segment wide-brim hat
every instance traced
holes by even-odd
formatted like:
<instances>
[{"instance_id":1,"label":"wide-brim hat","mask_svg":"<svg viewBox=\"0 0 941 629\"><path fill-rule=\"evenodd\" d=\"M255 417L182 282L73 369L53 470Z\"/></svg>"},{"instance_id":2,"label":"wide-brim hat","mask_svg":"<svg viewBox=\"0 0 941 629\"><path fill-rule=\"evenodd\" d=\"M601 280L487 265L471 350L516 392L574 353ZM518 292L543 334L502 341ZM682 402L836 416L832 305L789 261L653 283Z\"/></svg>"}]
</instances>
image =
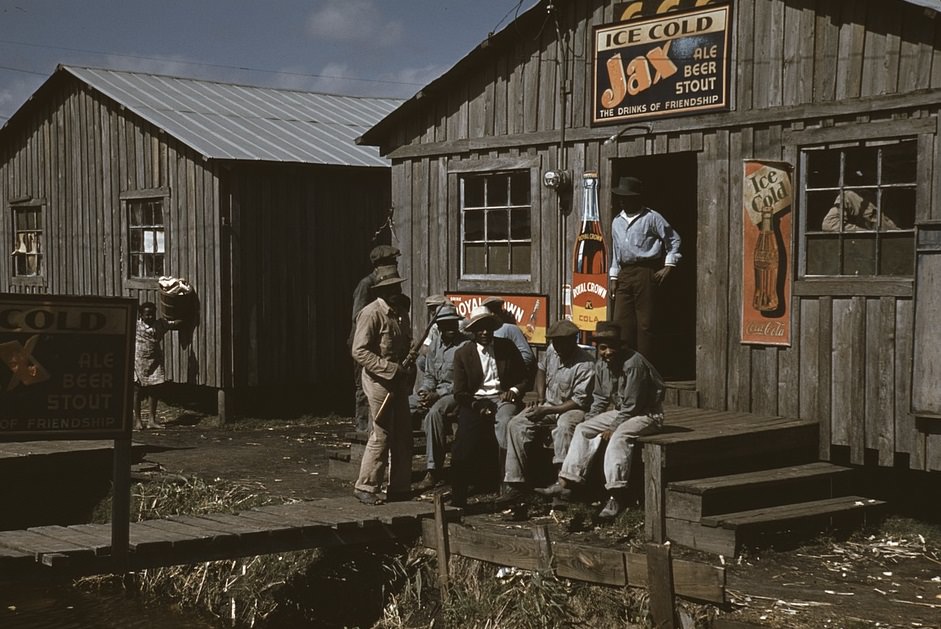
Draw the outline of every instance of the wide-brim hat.
<instances>
[{"instance_id":1,"label":"wide-brim hat","mask_svg":"<svg viewBox=\"0 0 941 629\"><path fill-rule=\"evenodd\" d=\"M571 321L567 319L563 319L552 324L548 329L545 336L548 338L560 338L574 336L580 332L579 328Z\"/></svg>"},{"instance_id":2,"label":"wide-brim hat","mask_svg":"<svg viewBox=\"0 0 941 629\"><path fill-rule=\"evenodd\" d=\"M376 267L375 273L375 282L372 287L379 287L397 284L404 282L405 280L399 276L398 267L394 265Z\"/></svg>"},{"instance_id":3,"label":"wide-brim hat","mask_svg":"<svg viewBox=\"0 0 941 629\"><path fill-rule=\"evenodd\" d=\"M490 296L483 300L481 304L486 307L493 311L494 310L498 311L503 309L505 303L505 299L495 296Z\"/></svg>"},{"instance_id":4,"label":"wide-brim hat","mask_svg":"<svg viewBox=\"0 0 941 629\"><path fill-rule=\"evenodd\" d=\"M459 314L454 306L450 304L445 304L440 306L434 318L435 322L450 321L459 321L464 318Z\"/></svg>"},{"instance_id":5,"label":"wide-brim hat","mask_svg":"<svg viewBox=\"0 0 941 629\"><path fill-rule=\"evenodd\" d=\"M623 340L621 336L621 327L618 323L605 321L601 321L596 324L596 329L591 336L591 341L595 343L601 342L622 344Z\"/></svg>"},{"instance_id":6,"label":"wide-brim hat","mask_svg":"<svg viewBox=\"0 0 941 629\"><path fill-rule=\"evenodd\" d=\"M452 303L445 295L441 294L434 294L428 296L425 300L425 306L430 307L439 306Z\"/></svg>"},{"instance_id":7,"label":"wide-brim hat","mask_svg":"<svg viewBox=\"0 0 941 629\"><path fill-rule=\"evenodd\" d=\"M643 184L641 180L635 177L621 177L617 186L611 189L612 194L620 196L641 196L643 191Z\"/></svg>"},{"instance_id":8,"label":"wide-brim hat","mask_svg":"<svg viewBox=\"0 0 941 629\"><path fill-rule=\"evenodd\" d=\"M481 305L473 308L470 318L464 328L469 331L474 331L488 327L494 331L503 324L486 306Z\"/></svg>"},{"instance_id":9,"label":"wide-brim hat","mask_svg":"<svg viewBox=\"0 0 941 629\"><path fill-rule=\"evenodd\" d=\"M375 264L379 261L387 259L393 259L400 256L400 250L394 246L388 245L380 245L373 248L370 252L369 257L371 263Z\"/></svg>"}]
</instances>

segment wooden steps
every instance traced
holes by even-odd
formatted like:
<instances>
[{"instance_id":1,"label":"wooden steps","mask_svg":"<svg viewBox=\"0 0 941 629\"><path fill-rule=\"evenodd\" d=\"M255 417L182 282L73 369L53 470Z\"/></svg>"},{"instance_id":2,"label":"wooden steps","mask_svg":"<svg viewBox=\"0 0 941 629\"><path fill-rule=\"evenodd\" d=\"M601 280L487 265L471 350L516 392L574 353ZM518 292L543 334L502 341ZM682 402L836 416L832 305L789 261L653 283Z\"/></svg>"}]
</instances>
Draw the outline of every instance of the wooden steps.
<instances>
[{"instance_id":1,"label":"wooden steps","mask_svg":"<svg viewBox=\"0 0 941 629\"><path fill-rule=\"evenodd\" d=\"M745 541L755 541L783 534L793 537L837 527L858 525L872 511L885 503L851 494L853 470L823 462L773 468L745 473L668 483L666 493L666 535L671 541L703 551L734 556Z\"/></svg>"}]
</instances>

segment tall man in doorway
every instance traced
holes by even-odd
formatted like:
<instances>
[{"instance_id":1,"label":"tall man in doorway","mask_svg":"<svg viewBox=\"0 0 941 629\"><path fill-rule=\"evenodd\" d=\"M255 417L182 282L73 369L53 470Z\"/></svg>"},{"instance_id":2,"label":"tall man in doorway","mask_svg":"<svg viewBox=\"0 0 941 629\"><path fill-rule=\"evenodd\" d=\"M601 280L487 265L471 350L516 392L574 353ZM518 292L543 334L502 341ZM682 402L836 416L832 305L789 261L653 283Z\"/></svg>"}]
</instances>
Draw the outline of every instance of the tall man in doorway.
<instances>
[{"instance_id":1,"label":"tall man in doorway","mask_svg":"<svg viewBox=\"0 0 941 629\"><path fill-rule=\"evenodd\" d=\"M352 324L348 344L351 349L355 332L357 316L362 309L372 301L374 297L371 290L376 281L376 274L379 267L395 266L400 252L398 248L388 245L380 245L372 248L369 257L374 270L361 279L353 291ZM355 406L354 416L356 431L367 432L370 428L369 407L366 396L363 392L361 374L362 366L354 360L353 367L354 394Z\"/></svg>"},{"instance_id":2,"label":"tall man in doorway","mask_svg":"<svg viewBox=\"0 0 941 629\"><path fill-rule=\"evenodd\" d=\"M406 303L400 285L403 281L394 265L376 268L372 294L376 298L357 315L351 352L353 359L362 366L362 387L368 401L372 425L354 490L354 497L366 504L380 504L388 498L393 499L407 496L410 489L412 446L412 433L408 399L410 374L403 364L410 352L411 335ZM387 496L381 493L380 487L385 479L386 462L391 456L391 463Z\"/></svg>"},{"instance_id":3,"label":"tall man in doorway","mask_svg":"<svg viewBox=\"0 0 941 629\"><path fill-rule=\"evenodd\" d=\"M612 221L612 263L609 271L610 291L614 299L614 319L621 327L622 334L628 346L650 359L654 353L652 329L655 313L657 287L664 282L681 258L680 249L681 239L662 215L642 204L642 181L633 177L621 177L617 186L612 189L614 208L618 212Z\"/></svg>"}]
</instances>

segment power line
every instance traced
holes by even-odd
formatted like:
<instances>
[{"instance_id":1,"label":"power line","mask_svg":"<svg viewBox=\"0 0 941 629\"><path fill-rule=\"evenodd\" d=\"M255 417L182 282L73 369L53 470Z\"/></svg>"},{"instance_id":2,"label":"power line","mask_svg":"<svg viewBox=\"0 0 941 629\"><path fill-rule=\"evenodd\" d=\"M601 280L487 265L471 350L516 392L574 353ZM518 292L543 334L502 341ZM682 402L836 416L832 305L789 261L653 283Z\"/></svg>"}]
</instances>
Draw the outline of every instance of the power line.
<instances>
[{"instance_id":1,"label":"power line","mask_svg":"<svg viewBox=\"0 0 941 629\"><path fill-rule=\"evenodd\" d=\"M25 73L30 74L41 76L45 76L49 75L46 73L29 70L7 66L0 65L0 70L5 70L9 71Z\"/></svg>"},{"instance_id":2,"label":"power line","mask_svg":"<svg viewBox=\"0 0 941 629\"><path fill-rule=\"evenodd\" d=\"M169 62L194 66L266 73L320 79L327 79L413 86L422 87L424 83L376 79L371 79L330 75L313 74L239 66L188 61L170 58L125 54L110 52L30 43L11 40L0 40L0 44L4 44L52 50L57 50L114 57L155 61L165 63ZM0 69L4 69L46 76L42 73L0 66Z\"/></svg>"}]
</instances>

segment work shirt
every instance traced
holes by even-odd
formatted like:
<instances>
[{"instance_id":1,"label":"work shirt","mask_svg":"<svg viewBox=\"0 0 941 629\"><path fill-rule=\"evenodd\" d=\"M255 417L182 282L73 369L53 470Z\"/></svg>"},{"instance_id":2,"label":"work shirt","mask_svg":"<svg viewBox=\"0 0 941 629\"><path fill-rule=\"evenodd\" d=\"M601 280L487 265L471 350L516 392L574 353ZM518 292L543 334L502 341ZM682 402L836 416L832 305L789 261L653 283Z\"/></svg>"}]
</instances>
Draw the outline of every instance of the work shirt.
<instances>
[{"instance_id":1,"label":"work shirt","mask_svg":"<svg viewBox=\"0 0 941 629\"><path fill-rule=\"evenodd\" d=\"M558 406L572 399L583 410L588 410L591 404L594 381L593 357L583 348L579 347L564 362L551 344L539 361L539 369L545 373L546 390L545 395L545 404L553 406Z\"/></svg>"},{"instance_id":2,"label":"work shirt","mask_svg":"<svg viewBox=\"0 0 941 629\"><path fill-rule=\"evenodd\" d=\"M661 214L645 206L638 215L630 217L623 211L616 216L612 223L612 261L608 277L616 278L622 267L633 264L658 261L665 256L665 266L675 266L681 259L680 249L681 239Z\"/></svg>"},{"instance_id":3,"label":"work shirt","mask_svg":"<svg viewBox=\"0 0 941 629\"><path fill-rule=\"evenodd\" d=\"M619 404L615 407L618 411L617 420L617 426L633 417L641 415L655 416L663 414L662 404L665 393L665 386L661 376L651 363L638 352L632 352L630 356L625 360L622 368L623 376L619 383L619 389L617 393L620 399Z\"/></svg>"},{"instance_id":4,"label":"work shirt","mask_svg":"<svg viewBox=\"0 0 941 629\"><path fill-rule=\"evenodd\" d=\"M499 395L500 391L500 382L498 370L494 352L493 344L483 345L476 343L476 347L483 374L483 380L481 386L475 393L475 397L490 397Z\"/></svg>"},{"instance_id":5,"label":"work shirt","mask_svg":"<svg viewBox=\"0 0 941 629\"><path fill-rule=\"evenodd\" d=\"M453 343L448 345L439 336L433 341L425 358L425 362L420 389L435 392L439 395L447 395L452 393L453 387L453 372L454 354L466 339L461 336L457 337Z\"/></svg>"},{"instance_id":6,"label":"work shirt","mask_svg":"<svg viewBox=\"0 0 941 629\"><path fill-rule=\"evenodd\" d=\"M524 364L529 368L535 364L535 355L525 336L516 324L505 322L494 333L494 337L507 339L513 342L519 351L523 359Z\"/></svg>"},{"instance_id":7,"label":"work shirt","mask_svg":"<svg viewBox=\"0 0 941 629\"><path fill-rule=\"evenodd\" d=\"M357 316L351 352L353 358L372 377L384 380L391 380L397 372L397 365L401 363L409 353L411 340L410 323L406 314L399 315L383 298L377 298L364 308Z\"/></svg>"},{"instance_id":8,"label":"work shirt","mask_svg":"<svg viewBox=\"0 0 941 629\"><path fill-rule=\"evenodd\" d=\"M621 404L622 390L622 381L624 377L623 365L624 361L623 357L618 357L611 363L607 363L599 358L594 362L594 384L591 407L586 415L586 420L611 409L617 409Z\"/></svg>"}]
</instances>

